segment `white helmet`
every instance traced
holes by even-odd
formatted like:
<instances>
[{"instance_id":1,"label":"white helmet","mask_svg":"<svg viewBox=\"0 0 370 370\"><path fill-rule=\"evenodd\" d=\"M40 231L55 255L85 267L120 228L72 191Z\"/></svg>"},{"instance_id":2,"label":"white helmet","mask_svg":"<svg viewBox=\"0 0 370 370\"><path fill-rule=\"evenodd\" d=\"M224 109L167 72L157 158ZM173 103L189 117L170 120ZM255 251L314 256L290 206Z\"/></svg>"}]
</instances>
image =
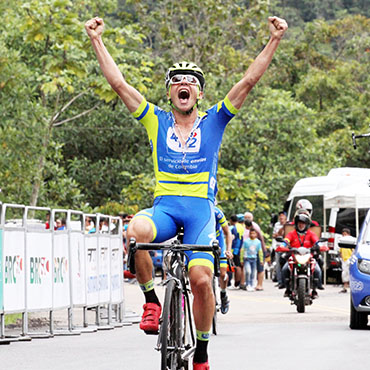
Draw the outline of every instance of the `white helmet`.
<instances>
[{"instance_id":1,"label":"white helmet","mask_svg":"<svg viewBox=\"0 0 370 370\"><path fill-rule=\"evenodd\" d=\"M309 213L311 217L313 209L311 202L309 200L305 199L300 199L296 204L296 211L301 210L307 210Z\"/></svg>"}]
</instances>

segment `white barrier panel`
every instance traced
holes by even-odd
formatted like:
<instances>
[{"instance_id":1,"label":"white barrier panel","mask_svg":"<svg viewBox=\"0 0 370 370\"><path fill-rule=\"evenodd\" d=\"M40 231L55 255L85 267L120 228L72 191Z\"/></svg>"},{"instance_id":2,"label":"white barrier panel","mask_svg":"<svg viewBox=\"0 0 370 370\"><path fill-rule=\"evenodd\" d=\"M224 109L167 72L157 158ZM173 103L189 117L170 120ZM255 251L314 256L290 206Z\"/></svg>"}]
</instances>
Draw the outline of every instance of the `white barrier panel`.
<instances>
[{"instance_id":1,"label":"white barrier panel","mask_svg":"<svg viewBox=\"0 0 370 370\"><path fill-rule=\"evenodd\" d=\"M13 229L7 230L6 227L3 232L3 276L4 308L4 312L9 312L24 311L26 306L25 299L25 229L18 229L20 230Z\"/></svg>"},{"instance_id":2,"label":"white barrier panel","mask_svg":"<svg viewBox=\"0 0 370 370\"><path fill-rule=\"evenodd\" d=\"M27 280L27 310L34 310L51 309L53 296L52 291L52 236L50 232L43 233L41 232L26 232L26 242L27 258L26 262Z\"/></svg>"},{"instance_id":3,"label":"white barrier panel","mask_svg":"<svg viewBox=\"0 0 370 370\"><path fill-rule=\"evenodd\" d=\"M69 252L68 247L68 235L66 231L55 231L53 238L53 304L53 308L64 308L70 306L70 278L69 274L70 262L68 256Z\"/></svg>"},{"instance_id":4,"label":"white barrier panel","mask_svg":"<svg viewBox=\"0 0 370 370\"><path fill-rule=\"evenodd\" d=\"M99 305L99 286L98 255L98 236L94 234L85 235L86 264L86 300L88 306Z\"/></svg>"},{"instance_id":5,"label":"white barrier panel","mask_svg":"<svg viewBox=\"0 0 370 370\"><path fill-rule=\"evenodd\" d=\"M122 302L123 298L123 269L122 265L123 261L123 250L122 241L120 237L115 237L111 236L111 303L118 303Z\"/></svg>"},{"instance_id":6,"label":"white barrier panel","mask_svg":"<svg viewBox=\"0 0 370 370\"><path fill-rule=\"evenodd\" d=\"M100 234L98 239L99 251L99 260L98 264L99 268L99 303L108 303L110 300L110 236L108 235Z\"/></svg>"},{"instance_id":7,"label":"white barrier panel","mask_svg":"<svg viewBox=\"0 0 370 370\"><path fill-rule=\"evenodd\" d=\"M75 232L71 231L70 236L70 262L72 281L71 287L72 289L72 299L73 305L77 306L81 306L86 305L86 279L85 258L84 239L84 235L80 232Z\"/></svg>"},{"instance_id":8,"label":"white barrier panel","mask_svg":"<svg viewBox=\"0 0 370 370\"><path fill-rule=\"evenodd\" d=\"M0 229L0 313L2 313L4 309L3 299L4 295L4 290L3 271L3 231L1 227ZM3 335L2 330L2 321L0 324L1 325L0 330L0 335ZM1 202L0 204L1 206Z\"/></svg>"}]
</instances>

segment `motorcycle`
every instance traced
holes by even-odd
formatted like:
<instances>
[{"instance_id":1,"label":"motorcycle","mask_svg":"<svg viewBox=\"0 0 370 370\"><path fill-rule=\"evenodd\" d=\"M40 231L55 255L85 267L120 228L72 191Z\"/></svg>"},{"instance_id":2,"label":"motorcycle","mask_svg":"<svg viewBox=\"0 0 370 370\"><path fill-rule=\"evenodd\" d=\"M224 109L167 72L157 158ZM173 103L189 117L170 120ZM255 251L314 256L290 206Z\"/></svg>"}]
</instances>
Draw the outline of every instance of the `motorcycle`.
<instances>
[{"instance_id":1,"label":"motorcycle","mask_svg":"<svg viewBox=\"0 0 370 370\"><path fill-rule=\"evenodd\" d=\"M285 242L285 245L279 245L276 250L278 252L286 253L290 254L288 261L290 273L289 291L290 291L289 297L291 304L295 304L297 308L297 312L301 313L305 313L305 306L312 305L314 297L312 293L314 286L317 286L317 279L314 279L314 272L316 263L316 259L313 257L312 250L304 247L293 248L282 238L275 238L280 242ZM312 249L319 249L320 252L324 252L328 250L328 246L318 244L327 240L325 239L320 239Z\"/></svg>"}]
</instances>

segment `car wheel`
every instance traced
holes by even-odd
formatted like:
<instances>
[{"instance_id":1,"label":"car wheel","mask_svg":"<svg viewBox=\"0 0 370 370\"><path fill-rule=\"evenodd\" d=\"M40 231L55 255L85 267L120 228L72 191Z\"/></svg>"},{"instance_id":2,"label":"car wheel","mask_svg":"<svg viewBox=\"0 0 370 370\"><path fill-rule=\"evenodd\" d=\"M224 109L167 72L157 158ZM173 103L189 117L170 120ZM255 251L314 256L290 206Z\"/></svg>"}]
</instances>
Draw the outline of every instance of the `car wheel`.
<instances>
[{"instance_id":1,"label":"car wheel","mask_svg":"<svg viewBox=\"0 0 370 370\"><path fill-rule=\"evenodd\" d=\"M350 299L350 325L349 325L351 329L366 329L367 327L368 318L368 314L366 313L356 311L356 310L353 303L352 296Z\"/></svg>"}]
</instances>

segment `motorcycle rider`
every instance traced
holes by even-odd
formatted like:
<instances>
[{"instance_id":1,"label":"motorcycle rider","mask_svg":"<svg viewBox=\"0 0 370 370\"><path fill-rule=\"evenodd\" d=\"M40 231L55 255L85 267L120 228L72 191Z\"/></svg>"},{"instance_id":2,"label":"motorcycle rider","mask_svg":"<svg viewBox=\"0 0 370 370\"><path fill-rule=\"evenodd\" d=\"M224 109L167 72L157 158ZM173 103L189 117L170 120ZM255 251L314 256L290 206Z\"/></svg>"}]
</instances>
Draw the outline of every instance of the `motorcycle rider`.
<instances>
[{"instance_id":1,"label":"motorcycle rider","mask_svg":"<svg viewBox=\"0 0 370 370\"><path fill-rule=\"evenodd\" d=\"M305 199L300 199L296 204L296 214L300 211L306 210L309 214L309 216L311 219L311 226L319 226L319 223L316 221L312 220L312 216L313 208L312 204L309 200Z\"/></svg>"},{"instance_id":2,"label":"motorcycle rider","mask_svg":"<svg viewBox=\"0 0 370 370\"><path fill-rule=\"evenodd\" d=\"M288 233L284 239L290 244L290 247L295 248L303 247L312 249L311 248L315 246L319 239L317 235L309 229L311 223L311 219L308 210L298 210L295 217L294 222L295 226L295 230ZM314 273L314 281L317 280L317 287L315 283L314 284L312 294L312 298L317 297L317 293L316 288L321 290L324 289L322 285L322 273L318 263L316 263ZM284 265L282 272L282 279L285 285L286 289L284 296L289 297L291 292L289 283L290 281L290 272L288 260Z\"/></svg>"},{"instance_id":3,"label":"motorcycle rider","mask_svg":"<svg viewBox=\"0 0 370 370\"><path fill-rule=\"evenodd\" d=\"M320 226L320 224L316 221L312 220L313 207L311 202L309 200L305 199L301 199L297 201L295 208L296 210L294 214L293 220L285 223L287 225L294 225L294 219L296 215L300 212L306 211L311 219L311 225L309 226ZM277 233L277 234L273 237L280 236L284 237L285 229L283 226Z\"/></svg>"}]
</instances>

